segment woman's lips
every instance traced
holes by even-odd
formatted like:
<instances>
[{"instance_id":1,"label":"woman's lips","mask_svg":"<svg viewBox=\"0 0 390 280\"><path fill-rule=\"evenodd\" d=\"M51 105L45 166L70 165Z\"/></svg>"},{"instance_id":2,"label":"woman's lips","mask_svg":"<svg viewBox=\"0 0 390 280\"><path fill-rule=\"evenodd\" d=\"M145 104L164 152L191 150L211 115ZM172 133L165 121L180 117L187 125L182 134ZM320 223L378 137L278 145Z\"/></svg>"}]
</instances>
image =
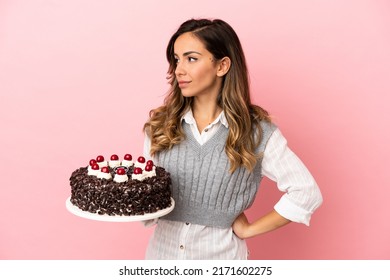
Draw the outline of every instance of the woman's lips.
<instances>
[{"instance_id":1,"label":"woman's lips","mask_svg":"<svg viewBox=\"0 0 390 280\"><path fill-rule=\"evenodd\" d=\"M184 88L188 86L190 82L191 81L179 81L178 84L180 88Z\"/></svg>"}]
</instances>

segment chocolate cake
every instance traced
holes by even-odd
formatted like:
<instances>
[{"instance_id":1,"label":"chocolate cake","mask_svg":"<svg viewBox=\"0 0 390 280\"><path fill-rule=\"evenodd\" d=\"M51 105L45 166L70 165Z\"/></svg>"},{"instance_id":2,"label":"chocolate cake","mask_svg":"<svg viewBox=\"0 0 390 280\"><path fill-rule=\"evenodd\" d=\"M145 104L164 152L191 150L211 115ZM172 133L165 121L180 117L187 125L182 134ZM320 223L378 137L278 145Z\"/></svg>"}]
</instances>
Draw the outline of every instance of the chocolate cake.
<instances>
[{"instance_id":1,"label":"chocolate cake","mask_svg":"<svg viewBox=\"0 0 390 280\"><path fill-rule=\"evenodd\" d=\"M153 213L171 206L171 181L169 173L162 167L155 166L152 161L145 162L144 157L139 157L137 162L133 163L131 155L127 154L122 162L119 160L117 155L112 155L109 162L104 161L104 156L98 156L96 160L92 159L88 167L80 167L72 173L70 178L71 194L70 202L82 210L102 215L106 214L111 216L115 215L124 216L141 215L149 213Z\"/></svg>"}]
</instances>

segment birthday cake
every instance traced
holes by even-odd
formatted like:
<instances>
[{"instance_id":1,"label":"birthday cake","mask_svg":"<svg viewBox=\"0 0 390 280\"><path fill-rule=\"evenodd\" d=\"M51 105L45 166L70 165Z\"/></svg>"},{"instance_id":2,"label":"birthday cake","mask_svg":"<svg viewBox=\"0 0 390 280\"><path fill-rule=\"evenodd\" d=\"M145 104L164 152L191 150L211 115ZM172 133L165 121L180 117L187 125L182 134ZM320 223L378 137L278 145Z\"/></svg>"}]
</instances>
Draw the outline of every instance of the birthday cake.
<instances>
[{"instance_id":1,"label":"birthday cake","mask_svg":"<svg viewBox=\"0 0 390 280\"><path fill-rule=\"evenodd\" d=\"M171 191L170 187L171 183L170 175L164 168L157 166L150 160L146 161L144 157L140 156L134 163L131 154L126 154L122 160L114 153L107 162L102 155L90 160L88 166L81 167L72 172L70 179L71 193L70 202L75 206L84 211L101 215L122 216L145 215L143 214L153 213L171 206Z\"/></svg>"}]
</instances>

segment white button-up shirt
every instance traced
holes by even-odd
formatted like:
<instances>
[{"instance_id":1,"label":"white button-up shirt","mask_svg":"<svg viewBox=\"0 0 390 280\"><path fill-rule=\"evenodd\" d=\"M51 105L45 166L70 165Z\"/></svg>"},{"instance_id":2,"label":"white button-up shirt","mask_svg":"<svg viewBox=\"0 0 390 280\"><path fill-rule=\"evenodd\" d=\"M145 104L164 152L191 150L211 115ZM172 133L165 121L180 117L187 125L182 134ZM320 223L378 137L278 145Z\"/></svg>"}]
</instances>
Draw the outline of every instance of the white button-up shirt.
<instances>
[{"instance_id":1,"label":"white button-up shirt","mask_svg":"<svg viewBox=\"0 0 390 280\"><path fill-rule=\"evenodd\" d=\"M149 243L146 254L146 259L248 259L247 246L245 240L241 240L233 233L232 228L218 228L161 219L145 222L147 226L158 223ZM265 148L262 163L262 175L276 182L278 189L285 193L273 208L282 216L292 221L308 225L313 212L322 202L321 193L313 177L299 158L288 148L286 140L278 128L271 135ZM228 123L223 112L200 133L191 110L183 116L184 121L190 125L193 135L201 145L207 142L222 125L228 127ZM145 157L150 158L150 139L145 136L144 153Z\"/></svg>"}]
</instances>

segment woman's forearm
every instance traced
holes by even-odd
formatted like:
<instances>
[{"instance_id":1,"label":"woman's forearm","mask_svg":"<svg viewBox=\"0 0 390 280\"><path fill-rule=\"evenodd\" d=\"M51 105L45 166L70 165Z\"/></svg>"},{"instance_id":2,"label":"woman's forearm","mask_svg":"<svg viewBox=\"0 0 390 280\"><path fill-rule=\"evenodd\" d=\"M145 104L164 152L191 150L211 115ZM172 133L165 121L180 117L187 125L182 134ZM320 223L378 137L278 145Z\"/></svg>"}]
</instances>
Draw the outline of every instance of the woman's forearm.
<instances>
[{"instance_id":1,"label":"woman's forearm","mask_svg":"<svg viewBox=\"0 0 390 280\"><path fill-rule=\"evenodd\" d=\"M234 222L232 226L233 230L238 237L242 239L247 239L279 228L291 222L291 221L285 218L279 214L274 210L272 211L250 224L243 212Z\"/></svg>"}]
</instances>

